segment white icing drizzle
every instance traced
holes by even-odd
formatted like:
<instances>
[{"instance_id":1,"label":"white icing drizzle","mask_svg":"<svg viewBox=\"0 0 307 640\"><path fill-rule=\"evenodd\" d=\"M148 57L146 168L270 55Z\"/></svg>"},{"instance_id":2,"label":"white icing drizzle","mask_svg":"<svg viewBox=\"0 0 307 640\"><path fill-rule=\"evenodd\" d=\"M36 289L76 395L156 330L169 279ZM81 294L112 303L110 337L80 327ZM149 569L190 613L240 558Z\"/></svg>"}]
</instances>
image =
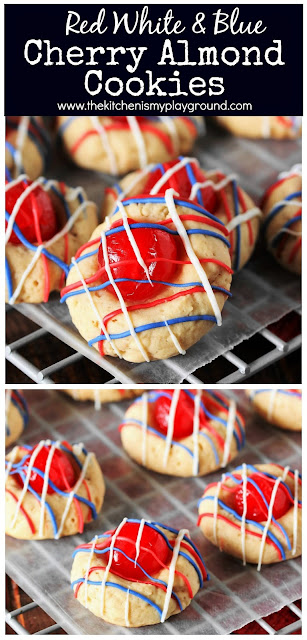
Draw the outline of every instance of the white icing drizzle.
<instances>
[{"instance_id":1,"label":"white icing drizzle","mask_svg":"<svg viewBox=\"0 0 307 640\"><path fill-rule=\"evenodd\" d=\"M222 320L221 313L207 275L194 251L185 228L176 210L173 196L175 193L173 189L167 189L165 193L165 200L171 217L173 221L186 250L188 256L191 262L200 278L204 288L205 289L210 303L216 319L218 327L222 325Z\"/></svg>"},{"instance_id":2,"label":"white icing drizzle","mask_svg":"<svg viewBox=\"0 0 307 640\"><path fill-rule=\"evenodd\" d=\"M294 494L293 517L293 534L292 555L294 556L296 552L297 548L297 544L298 524L298 485L299 473L297 469L296 469L294 473Z\"/></svg>"},{"instance_id":3,"label":"white icing drizzle","mask_svg":"<svg viewBox=\"0 0 307 640\"><path fill-rule=\"evenodd\" d=\"M145 167L147 163L147 155L146 148L143 136L137 120L135 116L127 116L127 120L131 131L135 139L136 144L138 149L139 159L140 164L141 168Z\"/></svg>"},{"instance_id":4,"label":"white icing drizzle","mask_svg":"<svg viewBox=\"0 0 307 640\"><path fill-rule=\"evenodd\" d=\"M95 535L94 539L93 539L90 552L89 557L84 583L85 591L85 608L88 608L88 581L89 573L91 566L92 559L95 551L95 548L98 537L98 535Z\"/></svg>"},{"instance_id":5,"label":"white icing drizzle","mask_svg":"<svg viewBox=\"0 0 307 640\"><path fill-rule=\"evenodd\" d=\"M264 548L266 541L267 534L270 526L273 514L273 510L276 496L277 492L280 482L284 481L288 474L289 466L284 469L283 475L278 477L275 482L273 488L269 505L267 520L262 534L262 537L260 546L258 563L257 567L257 571L260 571L261 569L262 560Z\"/></svg>"},{"instance_id":6,"label":"white icing drizzle","mask_svg":"<svg viewBox=\"0 0 307 640\"><path fill-rule=\"evenodd\" d=\"M247 472L246 463L242 463L242 473L243 505L243 511L241 521L241 541L242 551L243 565L246 566L246 551L245 547L246 525L247 501Z\"/></svg>"},{"instance_id":7,"label":"white icing drizzle","mask_svg":"<svg viewBox=\"0 0 307 640\"><path fill-rule=\"evenodd\" d=\"M62 229L49 240L43 243L42 246L46 248L50 247L68 232L73 226L77 218L79 218L81 213L86 211L89 204L95 204L89 201L85 201L78 207L74 213L70 216L65 225Z\"/></svg>"},{"instance_id":8,"label":"white icing drizzle","mask_svg":"<svg viewBox=\"0 0 307 640\"><path fill-rule=\"evenodd\" d=\"M236 402L231 398L229 405L226 432L226 437L224 442L224 446L223 459L221 465L223 469L228 463L231 445L235 423L236 415Z\"/></svg>"},{"instance_id":9,"label":"white icing drizzle","mask_svg":"<svg viewBox=\"0 0 307 640\"><path fill-rule=\"evenodd\" d=\"M55 450L59 448L60 442L56 441L50 448L46 462L44 473L43 487L42 489L40 505L40 515L39 532L39 536L42 537L43 533L45 514L46 495L47 495L48 486L50 470Z\"/></svg>"},{"instance_id":10,"label":"white icing drizzle","mask_svg":"<svg viewBox=\"0 0 307 640\"><path fill-rule=\"evenodd\" d=\"M144 527L147 521L145 519L141 519L139 526L136 542L135 544L136 552L134 563L134 567L136 567L136 565L140 552L140 545Z\"/></svg>"},{"instance_id":11,"label":"white icing drizzle","mask_svg":"<svg viewBox=\"0 0 307 640\"><path fill-rule=\"evenodd\" d=\"M200 415L201 393L201 389L197 389L194 398L194 404L193 427L193 476L198 476L199 456L199 437Z\"/></svg>"},{"instance_id":12,"label":"white icing drizzle","mask_svg":"<svg viewBox=\"0 0 307 640\"><path fill-rule=\"evenodd\" d=\"M255 207L243 213L234 216L230 222L226 224L226 229L230 232L235 228L240 225L248 221L253 218L258 216L261 217L262 213L259 208Z\"/></svg>"},{"instance_id":13,"label":"white icing drizzle","mask_svg":"<svg viewBox=\"0 0 307 640\"><path fill-rule=\"evenodd\" d=\"M269 399L269 403L267 413L267 417L268 421L271 421L273 413L276 397L278 393L278 389L272 389L270 393Z\"/></svg>"},{"instance_id":14,"label":"white icing drizzle","mask_svg":"<svg viewBox=\"0 0 307 640\"><path fill-rule=\"evenodd\" d=\"M102 124L97 116L90 116L90 118L94 127L98 133L100 137L104 151L106 152L110 165L110 170L113 175L115 175L118 173L118 169L114 152L109 142L108 136L106 131Z\"/></svg>"},{"instance_id":15,"label":"white icing drizzle","mask_svg":"<svg viewBox=\"0 0 307 640\"><path fill-rule=\"evenodd\" d=\"M55 535L55 539L59 539L61 535L67 516L75 495L76 495L85 478L88 467L93 457L93 453L88 453L85 458L85 460L79 477L74 487L68 496L65 507L57 534ZM75 445L72 450L75 452Z\"/></svg>"},{"instance_id":16,"label":"white icing drizzle","mask_svg":"<svg viewBox=\"0 0 307 640\"><path fill-rule=\"evenodd\" d=\"M296 164L288 171L281 172L278 176L278 180L287 179L285 178L291 177L296 175L301 176L302 176L302 164L298 163L300 164Z\"/></svg>"},{"instance_id":17,"label":"white icing drizzle","mask_svg":"<svg viewBox=\"0 0 307 640\"><path fill-rule=\"evenodd\" d=\"M150 276L148 268L145 262L142 257L138 246L136 242L128 222L126 211L124 206L120 200L118 200L117 205L122 216L123 224L128 238L134 252L136 258L139 265L143 268L149 282L153 286Z\"/></svg>"},{"instance_id":18,"label":"white icing drizzle","mask_svg":"<svg viewBox=\"0 0 307 640\"><path fill-rule=\"evenodd\" d=\"M145 168L138 171L137 170L137 175L130 181L128 186L119 194L115 202L113 213L115 212L116 208L118 205L118 201L120 201L124 200L127 195L129 195L142 179L148 175L154 167L155 166L154 164L150 164Z\"/></svg>"},{"instance_id":19,"label":"white icing drizzle","mask_svg":"<svg viewBox=\"0 0 307 640\"><path fill-rule=\"evenodd\" d=\"M29 483L32 470L37 456L43 447L50 444L50 440L42 440L37 446L34 450L30 458L27 470L26 478L25 478L23 487L18 500L15 511L14 515L11 522L11 529L15 526L19 511L28 488Z\"/></svg>"},{"instance_id":20,"label":"white icing drizzle","mask_svg":"<svg viewBox=\"0 0 307 640\"><path fill-rule=\"evenodd\" d=\"M152 188L150 192L151 195L156 195L164 184L170 179L170 177L182 169L183 167L192 162L198 166L199 165L198 161L194 158L186 157L181 160L175 165L167 170L155 184Z\"/></svg>"},{"instance_id":21,"label":"white icing drizzle","mask_svg":"<svg viewBox=\"0 0 307 640\"><path fill-rule=\"evenodd\" d=\"M180 393L180 389L176 388L173 393L169 412L167 430L167 434L165 442L165 446L163 460L163 465L165 469L169 456L171 445L173 435L174 427L175 416Z\"/></svg>"},{"instance_id":22,"label":"white icing drizzle","mask_svg":"<svg viewBox=\"0 0 307 640\"><path fill-rule=\"evenodd\" d=\"M160 119L162 123L166 126L168 130L174 146L174 149L177 156L178 153L180 148L179 139L179 134L178 134L176 126L172 118L168 116L159 116Z\"/></svg>"},{"instance_id":23,"label":"white icing drizzle","mask_svg":"<svg viewBox=\"0 0 307 640\"><path fill-rule=\"evenodd\" d=\"M214 496L213 507L213 535L214 541L216 545L218 544L217 533L217 527L218 517L217 519L218 511L218 503L221 487L225 479L225 474L222 474L221 480L217 483L216 490L216 492Z\"/></svg>"},{"instance_id":24,"label":"white icing drizzle","mask_svg":"<svg viewBox=\"0 0 307 640\"><path fill-rule=\"evenodd\" d=\"M148 409L148 396L147 392L144 392L142 396L142 463L145 467L146 465L147 442L147 431Z\"/></svg>"},{"instance_id":25,"label":"white icing drizzle","mask_svg":"<svg viewBox=\"0 0 307 640\"><path fill-rule=\"evenodd\" d=\"M83 286L85 293L88 298L94 314L98 320L100 328L103 332L110 345L111 345L118 357L120 358L122 357L116 345L112 339L111 339L103 320L99 313L92 296L88 288L84 278L76 260L72 257L72 263L76 269L80 280Z\"/></svg>"},{"instance_id":26,"label":"white icing drizzle","mask_svg":"<svg viewBox=\"0 0 307 640\"><path fill-rule=\"evenodd\" d=\"M128 310L123 297L114 279L109 263L109 259L107 249L107 242L105 232L101 232L101 239L103 254L105 269L109 280L117 296L124 316L127 322L131 335L134 340L136 345L141 353L145 361L149 363L149 358L145 350L142 345L140 340L137 335Z\"/></svg>"},{"instance_id":27,"label":"white icing drizzle","mask_svg":"<svg viewBox=\"0 0 307 640\"><path fill-rule=\"evenodd\" d=\"M181 542L185 535L189 535L189 531L185 529L181 529L178 533L175 544L173 550L172 558L171 562L169 566L169 576L166 594L163 609L161 618L161 622L165 621L167 615L172 593L174 581L177 560L179 555Z\"/></svg>"},{"instance_id":28,"label":"white icing drizzle","mask_svg":"<svg viewBox=\"0 0 307 640\"><path fill-rule=\"evenodd\" d=\"M22 171L23 165L22 157L22 153L24 145L28 132L30 121L30 116L21 116L17 131L16 144L16 149L15 160L16 168L18 172Z\"/></svg>"},{"instance_id":29,"label":"white icing drizzle","mask_svg":"<svg viewBox=\"0 0 307 640\"><path fill-rule=\"evenodd\" d=\"M105 592L105 587L110 569L113 559L114 548L116 539L122 528L127 521L126 516L119 525L113 535L111 539L109 551L109 558L108 563L105 569L103 578L101 584L101 597L100 606L101 616L104 612Z\"/></svg>"},{"instance_id":30,"label":"white icing drizzle","mask_svg":"<svg viewBox=\"0 0 307 640\"><path fill-rule=\"evenodd\" d=\"M170 336L172 340L174 345L177 350L181 355L185 355L186 353L186 352L181 346L177 338L169 325L167 320L165 318L164 322L168 330Z\"/></svg>"},{"instance_id":31,"label":"white icing drizzle","mask_svg":"<svg viewBox=\"0 0 307 640\"><path fill-rule=\"evenodd\" d=\"M18 452L19 448L18 445L14 447L10 453L10 459L6 467L5 477L5 481L6 481L9 475L13 465L15 462Z\"/></svg>"},{"instance_id":32,"label":"white icing drizzle","mask_svg":"<svg viewBox=\"0 0 307 640\"><path fill-rule=\"evenodd\" d=\"M191 200L195 198L199 190L210 186L216 191L222 190L230 183L237 179L237 175L233 173L228 176L226 176L218 182L216 184L213 180L207 179L203 182L197 182L192 185L191 191L189 197ZM207 172L207 176L213 175L216 173L223 173L217 170L215 171Z\"/></svg>"},{"instance_id":33,"label":"white icing drizzle","mask_svg":"<svg viewBox=\"0 0 307 640\"><path fill-rule=\"evenodd\" d=\"M129 604L130 589L128 588L126 593L125 608L125 623L126 627L130 627L129 612Z\"/></svg>"},{"instance_id":34,"label":"white icing drizzle","mask_svg":"<svg viewBox=\"0 0 307 640\"><path fill-rule=\"evenodd\" d=\"M269 138L271 133L271 129L270 118L272 116L262 116L262 134L263 138Z\"/></svg>"},{"instance_id":35,"label":"white icing drizzle","mask_svg":"<svg viewBox=\"0 0 307 640\"><path fill-rule=\"evenodd\" d=\"M101 408L100 391L99 389L94 389L94 406L96 411L99 411Z\"/></svg>"}]
</instances>

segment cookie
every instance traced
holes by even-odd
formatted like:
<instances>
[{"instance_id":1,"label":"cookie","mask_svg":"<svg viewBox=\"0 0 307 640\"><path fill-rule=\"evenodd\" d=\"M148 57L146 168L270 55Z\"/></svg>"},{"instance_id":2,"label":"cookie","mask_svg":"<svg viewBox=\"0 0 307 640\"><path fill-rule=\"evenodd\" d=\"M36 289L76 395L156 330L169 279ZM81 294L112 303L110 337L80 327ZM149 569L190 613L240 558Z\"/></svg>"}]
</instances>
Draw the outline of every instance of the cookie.
<instances>
[{"instance_id":1,"label":"cookie","mask_svg":"<svg viewBox=\"0 0 307 640\"><path fill-rule=\"evenodd\" d=\"M66 151L76 164L84 168L101 171L114 175L120 175L139 168L144 168L149 162L164 162L174 158L180 153L185 154L192 149L195 139L203 129L203 118L199 116L156 116L152 117L120 116L58 116L59 133L62 138Z\"/></svg>"},{"instance_id":2,"label":"cookie","mask_svg":"<svg viewBox=\"0 0 307 640\"><path fill-rule=\"evenodd\" d=\"M27 174L32 181L45 173L50 152L50 139L41 116L6 116L6 123L5 163L6 171L6 178L10 181L22 174Z\"/></svg>"},{"instance_id":3,"label":"cookie","mask_svg":"<svg viewBox=\"0 0 307 640\"><path fill-rule=\"evenodd\" d=\"M242 137L253 138L258 138L293 139L301 137L301 124L302 120L301 116L216 116L217 122L235 135Z\"/></svg>"},{"instance_id":4,"label":"cookie","mask_svg":"<svg viewBox=\"0 0 307 640\"><path fill-rule=\"evenodd\" d=\"M175 160L167 163L152 165L143 170L129 174L118 184L106 189L106 196L103 209L103 219L106 215L111 216L120 201L130 198L135 198L139 194L164 194L167 188L173 188L179 196L199 205L218 218L226 227L229 232L230 251L233 269L237 271L248 261L254 249L258 235L262 213L249 196L238 186L236 174L224 175L220 170L206 171L201 168L196 158L186 158L180 157Z\"/></svg>"},{"instance_id":5,"label":"cookie","mask_svg":"<svg viewBox=\"0 0 307 640\"><path fill-rule=\"evenodd\" d=\"M263 228L268 248L278 262L289 271L300 274L301 270L302 253L301 249L302 245L302 169L301 165L295 165L289 172L285 172L279 175L278 181L268 189L263 199L263 205L264 223Z\"/></svg>"},{"instance_id":6,"label":"cookie","mask_svg":"<svg viewBox=\"0 0 307 640\"><path fill-rule=\"evenodd\" d=\"M128 399L142 394L142 390L132 389L107 389L68 389L62 390L67 394L71 396L74 400L83 401L94 401L95 405L95 408L100 409L102 403L115 402Z\"/></svg>"},{"instance_id":7,"label":"cookie","mask_svg":"<svg viewBox=\"0 0 307 640\"><path fill-rule=\"evenodd\" d=\"M171 616L184 610L208 578L204 563L198 550L190 538L189 530L183 529L179 530L154 522L124 518L117 528L96 536L90 543L81 545L75 550L71 576L71 581L75 596L81 604L97 616L110 623L126 627L139 627L163 622Z\"/></svg>"},{"instance_id":8,"label":"cookie","mask_svg":"<svg viewBox=\"0 0 307 640\"><path fill-rule=\"evenodd\" d=\"M28 409L26 401L21 392L14 390L6 390L5 395L5 447L9 446L18 439L28 424L29 416Z\"/></svg>"},{"instance_id":9,"label":"cookie","mask_svg":"<svg viewBox=\"0 0 307 640\"><path fill-rule=\"evenodd\" d=\"M219 392L178 390L161 390L146 392L129 407L120 428L123 447L129 456L145 467L158 472L181 477L202 476L227 465L238 453L244 445L245 435L245 425L244 420L236 408L236 403Z\"/></svg>"},{"instance_id":10,"label":"cookie","mask_svg":"<svg viewBox=\"0 0 307 640\"><path fill-rule=\"evenodd\" d=\"M293 558L301 555L301 477L297 470L293 472L290 468L271 463L256 465L244 464L230 473L224 473L220 481L208 485L199 504L199 525L206 538L223 551L241 559L245 562L256 564L259 572L262 564L270 564Z\"/></svg>"},{"instance_id":11,"label":"cookie","mask_svg":"<svg viewBox=\"0 0 307 640\"><path fill-rule=\"evenodd\" d=\"M34 183L25 176L21 176L15 180L6 183L6 236L6 300L11 304L18 302L40 303L47 302L52 291L60 289L69 270L68 264L79 247L87 241L97 224L97 206L87 200L85 192L80 188L71 188L60 182L39 177Z\"/></svg>"},{"instance_id":12,"label":"cookie","mask_svg":"<svg viewBox=\"0 0 307 640\"><path fill-rule=\"evenodd\" d=\"M163 195L146 195L120 200L111 218L107 218L93 233L90 241L77 252L68 276L66 286L62 292L62 302L66 301L74 324L85 339L103 355L116 356L132 362L140 362L163 359L184 353L214 326L222 323L221 311L230 292L232 271L230 261L228 231L221 221L198 204L177 196L175 190L169 187Z\"/></svg>"},{"instance_id":13,"label":"cookie","mask_svg":"<svg viewBox=\"0 0 307 640\"><path fill-rule=\"evenodd\" d=\"M301 390L295 389L259 389L255 390L250 390L246 391L256 411L269 422L276 426L287 430L298 431L302 431L302 394Z\"/></svg>"},{"instance_id":14,"label":"cookie","mask_svg":"<svg viewBox=\"0 0 307 640\"><path fill-rule=\"evenodd\" d=\"M85 524L96 518L102 506L105 490L103 475L94 453L88 453L82 443L70 446L67 442L43 440L35 446L15 446L6 458L6 533L15 538L37 540L52 538L57 539L61 537L83 532Z\"/></svg>"}]
</instances>

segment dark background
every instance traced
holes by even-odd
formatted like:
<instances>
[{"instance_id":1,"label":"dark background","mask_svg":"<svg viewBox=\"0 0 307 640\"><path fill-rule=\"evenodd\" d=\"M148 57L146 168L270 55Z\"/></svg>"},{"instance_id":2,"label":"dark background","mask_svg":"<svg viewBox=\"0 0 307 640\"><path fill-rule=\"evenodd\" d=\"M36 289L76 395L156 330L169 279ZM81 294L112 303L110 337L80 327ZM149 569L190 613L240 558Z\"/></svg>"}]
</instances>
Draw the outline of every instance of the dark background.
<instances>
[{"instance_id":1,"label":"dark background","mask_svg":"<svg viewBox=\"0 0 307 640\"><path fill-rule=\"evenodd\" d=\"M174 100L189 102L245 102L253 103L253 113L259 115L275 114L302 115L302 5L297 4L239 5L241 21L254 23L261 19L267 28L263 35L231 35L229 31L213 37L214 13L218 9L230 13L237 5L149 5L149 17L154 21L160 16L164 16L168 8L172 8L176 19L181 19L187 30L181 35L125 35L122 29L114 36L111 27L104 35L96 34L64 36L68 10L74 10L90 23L96 20L100 8L105 7L112 27L112 5L76 5L72 3L64 5L47 4L5 5L5 60L6 82L5 113L10 115L38 113L44 115L57 114L57 102L86 102L91 99L98 103L104 100L124 100L128 102L153 101L168 101L170 98L122 95L116 98L102 92L92 97L84 89L84 76L89 69L102 69L104 78L119 76L124 81L135 75L142 78L145 69L152 68L155 77L172 76L176 66L155 66L161 56L163 41L168 37L172 40L174 53L182 59L183 46L173 44L178 39L190 39L190 60L198 60L198 46L216 46L219 52L228 45L236 48L258 46L262 52L276 40L282 40L284 66L243 66L239 63L232 67L222 63L218 66L179 66L182 88L186 91L190 77L201 76L208 80L211 76L224 76L225 93L221 96L179 97ZM60 46L65 53L70 46L80 46L83 50L87 46L150 46L150 50L144 54L140 65L135 73L129 74L125 68L126 62L118 66L104 66L104 59L110 59L106 55L99 57L102 63L95 67L82 65L51 66L47 67L42 64L31 66L24 60L23 53L26 41L33 38L50 40L52 46ZM206 35L195 35L190 31L196 15L200 11L206 12ZM123 15L127 10L132 17L136 10L141 11L143 4L133 5L115 5L118 15ZM203 115L214 115L213 111L208 112L202 111ZM109 115L119 114L119 111L109 111ZM223 115L235 112L222 111ZM134 113L143 113L139 109ZM91 112L81 111L85 115Z\"/></svg>"}]
</instances>

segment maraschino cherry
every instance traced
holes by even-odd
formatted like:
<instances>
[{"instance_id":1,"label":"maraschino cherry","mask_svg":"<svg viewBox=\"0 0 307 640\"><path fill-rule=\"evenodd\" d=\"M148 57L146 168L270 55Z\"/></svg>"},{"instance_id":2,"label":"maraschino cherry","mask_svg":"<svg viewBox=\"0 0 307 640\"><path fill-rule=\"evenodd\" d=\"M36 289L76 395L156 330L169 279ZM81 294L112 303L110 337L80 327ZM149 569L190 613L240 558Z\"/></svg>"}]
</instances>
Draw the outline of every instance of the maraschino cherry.
<instances>
[{"instance_id":1,"label":"maraschino cherry","mask_svg":"<svg viewBox=\"0 0 307 640\"><path fill-rule=\"evenodd\" d=\"M169 179L159 188L159 195L164 195L167 189L173 188L179 195L179 197L186 199L190 199L191 185L186 165L180 169L171 175ZM207 211L213 213L215 209L217 200L216 193L212 187L209 185L201 190L203 204L202 205ZM142 195L149 194L153 188L163 175L159 166L156 170L150 173L146 183L142 190ZM202 170L198 167L196 163L191 162L193 169L193 173L196 181L202 183L206 181L206 177ZM165 173L167 171L179 163L178 159L173 161L167 162L162 165ZM196 196L191 202L198 202Z\"/></svg>"},{"instance_id":2,"label":"maraschino cherry","mask_svg":"<svg viewBox=\"0 0 307 640\"><path fill-rule=\"evenodd\" d=\"M58 226L56 213L49 195L41 186L37 186L25 199L19 209L15 221L24 237L30 242L33 243L40 241L37 235L37 226L40 232L42 242L46 241L53 237L58 230ZM6 211L11 214L17 200L22 194L33 182L26 179L12 186L6 193ZM21 242L13 230L10 236L9 242L13 244L21 244Z\"/></svg>"},{"instance_id":3,"label":"maraschino cherry","mask_svg":"<svg viewBox=\"0 0 307 640\"><path fill-rule=\"evenodd\" d=\"M246 504L247 506L246 519L250 520L254 520L258 522L266 521L268 516L268 510L260 494L252 483L248 481L246 491ZM284 485L280 482L276 494L273 509L273 517L278 520L288 511L291 506L291 500ZM254 473L249 476L249 480L253 480L263 494L268 505L270 504L271 495L276 480L263 475L259 473ZM234 495L234 508L239 515L243 514L244 505L243 504L243 485L241 484Z\"/></svg>"},{"instance_id":4,"label":"maraschino cherry","mask_svg":"<svg viewBox=\"0 0 307 640\"><path fill-rule=\"evenodd\" d=\"M143 268L138 262L125 229L121 231L107 236L107 247L109 263L112 271L113 278L117 280L129 278L129 281L116 283L125 301L137 302L142 300L146 301L151 298L155 297L164 286L158 282L150 283ZM175 237L161 229L147 227L130 229L137 244L141 255L148 269L151 280L167 282L172 282L177 265L173 261L177 259L177 246ZM101 268L105 265L101 244L98 253L98 261ZM112 225L111 230L122 225L121 219ZM109 279L106 272L100 276L103 283ZM112 285L106 288L116 296ZM130 225L136 222L135 220L127 219ZM144 279L145 283L136 282Z\"/></svg>"},{"instance_id":5,"label":"maraschino cherry","mask_svg":"<svg viewBox=\"0 0 307 640\"><path fill-rule=\"evenodd\" d=\"M52 460L49 472L49 478L57 488L63 491L69 491L76 483L78 476L78 470L73 464L72 459L68 453L60 449L55 449ZM50 448L51 447L46 445L38 453L34 463L34 469L32 469L30 476L29 485L39 494L41 494L43 489L44 479L35 470L35 468L45 473L46 464ZM30 458L34 450L33 448L24 464L25 468L25 473L27 473L27 467L29 466ZM47 494L54 494L54 489L49 485L48 485ZM23 486L24 482L20 476L16 476L20 485Z\"/></svg>"},{"instance_id":6,"label":"maraschino cherry","mask_svg":"<svg viewBox=\"0 0 307 640\"><path fill-rule=\"evenodd\" d=\"M144 572L138 566L133 563L136 556L136 542L140 526L140 523L128 521L124 524L116 538L114 551L110 571L117 575L129 580L146 581L148 579ZM145 524L142 533L140 544L140 551L136 562L151 576L155 574L161 570L163 564L167 564L172 552L168 547L166 542L162 535L151 527ZM118 549L122 550L133 562L129 561ZM109 551L106 556L109 560Z\"/></svg>"},{"instance_id":7,"label":"maraschino cherry","mask_svg":"<svg viewBox=\"0 0 307 640\"><path fill-rule=\"evenodd\" d=\"M175 415L173 435L173 440L180 440L190 436L193 432L194 405L194 401L188 394L183 391L180 391L179 399ZM171 403L171 399L161 394L156 400L154 409L155 423L157 430L166 435L168 430L169 416ZM205 417L202 409L200 407L200 423L205 421ZM168 394L172 396L174 391L169 391Z\"/></svg>"}]
</instances>

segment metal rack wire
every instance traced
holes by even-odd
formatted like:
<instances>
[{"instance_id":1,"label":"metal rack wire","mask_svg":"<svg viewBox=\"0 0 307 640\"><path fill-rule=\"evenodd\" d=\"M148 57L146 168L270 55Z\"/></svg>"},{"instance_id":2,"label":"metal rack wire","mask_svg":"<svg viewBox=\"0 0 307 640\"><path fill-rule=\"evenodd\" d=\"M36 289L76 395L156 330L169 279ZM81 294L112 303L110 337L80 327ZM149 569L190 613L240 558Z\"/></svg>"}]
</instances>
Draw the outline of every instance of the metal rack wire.
<instances>
[{"instance_id":1,"label":"metal rack wire","mask_svg":"<svg viewBox=\"0 0 307 640\"><path fill-rule=\"evenodd\" d=\"M6 359L21 371L31 380L39 384L54 384L52 375L70 365L77 362L85 357L92 361L95 365L108 373L110 377L108 383L115 383L119 382L130 383L131 379L128 375L124 375L118 370L117 365L100 356L97 351L89 347L83 339L56 319L44 312L41 308L31 305L21 305L16 308L20 313L31 319L40 327L19 339L7 344L5 352ZM301 333L290 340L285 341L265 327L259 333L265 341L265 345L269 350L262 354L252 362L248 363L236 354L235 348L222 354L219 358L228 361L234 369L230 374L214 382L230 384L243 382L253 375L261 371L285 356L293 352L301 347L302 339ZM72 354L49 365L39 369L19 352L28 344L32 343L44 336L48 336L48 332L73 349ZM185 376L183 381L192 384L200 384L204 381L196 373ZM171 367L173 362L170 360L167 364ZM245 347L248 353L248 340ZM296 312L300 315L300 308ZM8 313L11 308L8 305Z\"/></svg>"},{"instance_id":2,"label":"metal rack wire","mask_svg":"<svg viewBox=\"0 0 307 640\"><path fill-rule=\"evenodd\" d=\"M272 625L268 622L266 618L260 618L256 620L263 632L269 635L287 635L299 632L302 628L302 611L294 603L288 604L288 609L297 616L297 620L289 624L278 630L274 629ZM35 608L40 609L39 605L33 601L19 608L9 612L7 609L5 612L5 623L18 635L31 635L17 619L19 615ZM59 624L55 623L53 624L41 629L32 635L47 635L56 632L60 632L64 633Z\"/></svg>"}]
</instances>

